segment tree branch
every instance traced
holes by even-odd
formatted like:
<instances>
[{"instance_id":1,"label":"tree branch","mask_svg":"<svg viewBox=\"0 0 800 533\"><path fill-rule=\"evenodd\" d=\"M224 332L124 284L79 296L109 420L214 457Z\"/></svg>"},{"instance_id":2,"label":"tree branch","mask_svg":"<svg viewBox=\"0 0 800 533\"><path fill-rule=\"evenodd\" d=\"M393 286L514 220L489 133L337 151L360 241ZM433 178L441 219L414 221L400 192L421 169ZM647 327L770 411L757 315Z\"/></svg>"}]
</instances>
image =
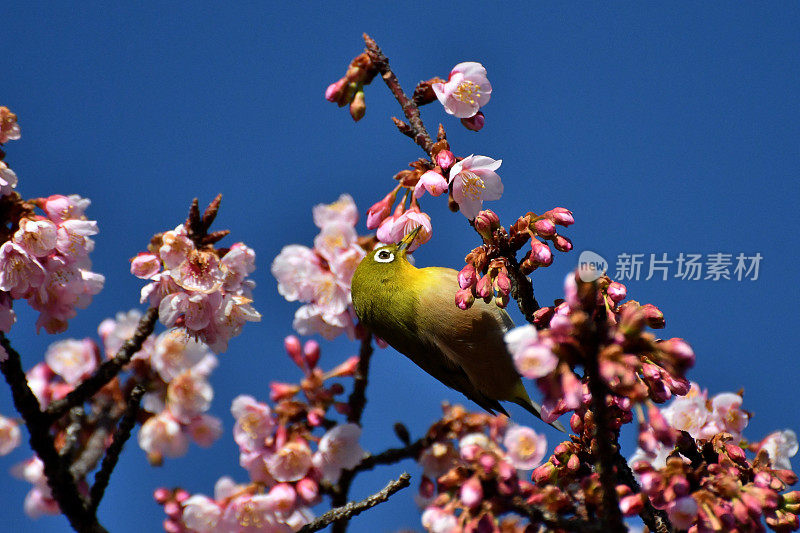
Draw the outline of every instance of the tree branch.
<instances>
[{"instance_id":1,"label":"tree branch","mask_svg":"<svg viewBox=\"0 0 800 533\"><path fill-rule=\"evenodd\" d=\"M365 33L363 37L366 44L366 51L374 65L380 73L382 78L402 108L410 127L408 132L400 130L410 137L430 156L434 143L427 131L421 119L418 106L404 92L396 76L390 67L388 59L370 36Z\"/></svg>"},{"instance_id":2,"label":"tree branch","mask_svg":"<svg viewBox=\"0 0 800 533\"><path fill-rule=\"evenodd\" d=\"M30 388L21 364L20 356L11 346L6 336L0 331L0 344L7 354L6 359L0 363L0 368L12 392L15 407L22 416L29 431L31 447L43 463L46 477L53 496L62 512L76 531L98 533L106 531L98 522L94 514L89 512L67 467L67 462L61 460L56 450L53 438L50 432L51 418L41 411L38 400Z\"/></svg>"},{"instance_id":3,"label":"tree branch","mask_svg":"<svg viewBox=\"0 0 800 533\"><path fill-rule=\"evenodd\" d=\"M534 525L539 524L547 526L547 531L558 530L578 532L600 532L605 531L602 526L594 522L590 522L576 518L563 518L556 516L530 505L520 496L515 496L510 503L511 508L522 516L527 517Z\"/></svg>"},{"instance_id":4,"label":"tree branch","mask_svg":"<svg viewBox=\"0 0 800 533\"><path fill-rule=\"evenodd\" d=\"M90 492L90 510L95 513L108 485L111 474L117 463L125 443L128 439L136 423L142 397L145 392L144 386L136 385L130 394L125 412L120 423L114 433L112 441L102 462L101 467L95 476L95 481Z\"/></svg>"},{"instance_id":5,"label":"tree branch","mask_svg":"<svg viewBox=\"0 0 800 533\"><path fill-rule=\"evenodd\" d=\"M660 533L668 533L672 530L672 526L665 511L654 508L649 498L644 498L645 503L643 508L639 515L640 517L651 532ZM635 493L640 493L641 489L632 472L626 460L617 449L615 457L617 472L619 480L630 488Z\"/></svg>"},{"instance_id":6,"label":"tree branch","mask_svg":"<svg viewBox=\"0 0 800 533\"><path fill-rule=\"evenodd\" d=\"M299 530L299 533L309 533L323 529L332 523L336 524L345 523L358 514L379 504L386 501L395 493L410 485L410 475L407 473L402 473L398 479L390 481L385 488L359 502L350 502L345 505L332 509L319 517Z\"/></svg>"},{"instance_id":7,"label":"tree branch","mask_svg":"<svg viewBox=\"0 0 800 533\"><path fill-rule=\"evenodd\" d=\"M62 399L51 402L45 412L46 417L53 421L62 417L70 408L80 405L90 398L111 381L141 348L147 337L153 333L158 315L158 309L154 307L148 310L140 320L133 336L125 342L113 358L102 363L96 371Z\"/></svg>"},{"instance_id":8,"label":"tree branch","mask_svg":"<svg viewBox=\"0 0 800 533\"><path fill-rule=\"evenodd\" d=\"M358 366L355 373L353 390L348 399L349 412L348 413L348 422L359 424L366 404L366 389L368 382L368 376L371 358L373 351L372 342L372 335L367 333L360 346Z\"/></svg>"}]
</instances>

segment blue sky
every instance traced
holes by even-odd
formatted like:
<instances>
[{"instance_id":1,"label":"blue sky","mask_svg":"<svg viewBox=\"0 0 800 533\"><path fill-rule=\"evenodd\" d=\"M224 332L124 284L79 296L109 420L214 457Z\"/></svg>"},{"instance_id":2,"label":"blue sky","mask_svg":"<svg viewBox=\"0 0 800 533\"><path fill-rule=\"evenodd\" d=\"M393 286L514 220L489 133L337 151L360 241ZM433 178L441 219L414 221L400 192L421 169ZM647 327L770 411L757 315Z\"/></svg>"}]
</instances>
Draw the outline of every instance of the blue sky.
<instances>
[{"instance_id":1,"label":"blue sky","mask_svg":"<svg viewBox=\"0 0 800 533\"><path fill-rule=\"evenodd\" d=\"M128 273L128 259L144 248L151 235L180 223L193 196L207 202L218 192L225 194L217 228L227 228L258 252L256 306L265 317L234 340L211 379L217 394L211 411L225 420L225 437L209 451L194 447L188 456L151 469L135 442L126 449L100 510L103 523L113 531L155 531L164 517L150 496L155 486L180 484L192 492L209 492L221 474L245 480L231 435L230 400L242 392L266 400L268 380L292 381L299 375L281 348L297 305L281 300L268 266L284 244L312 242L311 206L350 192L363 212L393 186L391 176L422 153L388 121L401 111L379 79L367 89L367 116L358 124L322 97L325 87L343 74L349 60L362 50L361 32L369 32L383 48L408 92L419 79L446 75L455 63L472 60L484 63L494 88L483 132L468 132L436 104L422 112L430 129L443 122L455 152L501 158L506 197L490 205L507 225L522 213L563 206L573 210L577 222L567 232L577 248L532 278L542 304L560 296L562 279L584 249L598 252L614 267L619 254L729 253L764 256L757 281L645 280L627 282L630 298L659 305L668 320L665 335L685 337L695 348L698 363L690 375L714 393L745 388L745 407L756 414L745 434L757 439L778 428L800 429L795 393L800 366L792 321L797 318L797 218L800 121L797 98L800 75L800 11L796 3L744 4L716 3L617 3L610 7L580 3L491 5L467 0L454 7L420 2L390 9L365 3L237 3L235 8L209 3L145 3L136 7L95 3L4 6L4 55L0 101L18 114L24 138L7 145L7 162L17 172L23 197L78 193L93 199L89 215L100 223L94 269L106 275L107 287L72 323L69 337L93 336L101 319L137 306L141 282ZM402 419L417 436L437 417L441 400L464 401L390 349L374 356L362 444L373 452L396 444L391 424ZM434 239L417 253L417 264L459 267L477 239L460 215L451 215L441 200L422 204L434 219ZM351 531L393 531L401 527L422 528L409 489L353 522ZM8 530L67 531L61 516L30 523L20 509L27 485L15 480L5 483L3 524ZM19 304L19 322L9 335L28 368L40 360L48 343L66 336L34 335L34 315ZM411 462L359 476L351 495L364 497L407 468L418 482L418 471ZM358 350L354 343L323 343L322 366L331 366ZM28 455L26 449L0 459L3 472ZM12 415L10 394L1 388L0 413ZM511 408L514 418L533 423L522 410ZM551 448L558 436L548 429Z\"/></svg>"}]
</instances>

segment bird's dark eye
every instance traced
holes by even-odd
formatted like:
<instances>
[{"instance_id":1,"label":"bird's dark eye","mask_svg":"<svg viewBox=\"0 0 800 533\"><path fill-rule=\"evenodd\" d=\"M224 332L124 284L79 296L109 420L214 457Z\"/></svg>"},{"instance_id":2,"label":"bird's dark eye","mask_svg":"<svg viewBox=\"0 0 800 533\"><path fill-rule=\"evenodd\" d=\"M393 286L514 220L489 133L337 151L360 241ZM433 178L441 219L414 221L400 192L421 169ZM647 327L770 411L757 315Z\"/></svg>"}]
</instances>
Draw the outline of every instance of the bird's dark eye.
<instances>
[{"instance_id":1,"label":"bird's dark eye","mask_svg":"<svg viewBox=\"0 0 800 533\"><path fill-rule=\"evenodd\" d=\"M379 250L375 256L375 260L379 262L386 263L391 262L394 258L394 254L388 250Z\"/></svg>"}]
</instances>

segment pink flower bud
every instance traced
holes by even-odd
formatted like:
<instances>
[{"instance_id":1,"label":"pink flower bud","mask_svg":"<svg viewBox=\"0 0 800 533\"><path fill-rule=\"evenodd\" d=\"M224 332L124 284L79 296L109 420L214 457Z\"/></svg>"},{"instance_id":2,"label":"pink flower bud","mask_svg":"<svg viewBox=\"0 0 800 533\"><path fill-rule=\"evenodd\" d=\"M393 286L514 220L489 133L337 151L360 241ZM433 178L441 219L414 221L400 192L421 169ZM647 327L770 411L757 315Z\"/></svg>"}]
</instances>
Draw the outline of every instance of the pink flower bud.
<instances>
[{"instance_id":1,"label":"pink flower bud","mask_svg":"<svg viewBox=\"0 0 800 533\"><path fill-rule=\"evenodd\" d=\"M678 338L673 338L662 342L658 345L662 350L672 356L680 366L687 367L687 368L693 366L695 361L695 355L689 344L682 339Z\"/></svg>"},{"instance_id":2,"label":"pink flower bud","mask_svg":"<svg viewBox=\"0 0 800 533\"><path fill-rule=\"evenodd\" d=\"M187 500L190 496L190 494L184 489L179 488L175 492L174 497L176 501L180 504L181 504Z\"/></svg>"},{"instance_id":3,"label":"pink flower bud","mask_svg":"<svg viewBox=\"0 0 800 533\"><path fill-rule=\"evenodd\" d=\"M554 235L556 231L555 225L551 219L543 218L538 220L533 223L533 228L535 232L539 235L543 237L550 237Z\"/></svg>"},{"instance_id":4,"label":"pink flower bud","mask_svg":"<svg viewBox=\"0 0 800 533\"><path fill-rule=\"evenodd\" d=\"M473 264L471 263L464 266L458 275L459 288L466 289L472 287L477 281L477 274Z\"/></svg>"},{"instance_id":5,"label":"pink flower bud","mask_svg":"<svg viewBox=\"0 0 800 533\"><path fill-rule=\"evenodd\" d=\"M438 196L448 191L448 182L440 173L430 169L421 175L414 189L414 197L417 198L421 197L425 191L429 192L432 196Z\"/></svg>"},{"instance_id":6,"label":"pink flower bud","mask_svg":"<svg viewBox=\"0 0 800 533\"><path fill-rule=\"evenodd\" d=\"M638 515L640 511L644 508L644 501L640 494L635 494L620 499L619 504L620 509L624 516L633 516Z\"/></svg>"},{"instance_id":7,"label":"pink flower bud","mask_svg":"<svg viewBox=\"0 0 800 533\"><path fill-rule=\"evenodd\" d=\"M548 213L555 223L562 226L568 226L574 223L574 220L572 212L562 207L556 207L548 212Z\"/></svg>"},{"instance_id":8,"label":"pink flower bud","mask_svg":"<svg viewBox=\"0 0 800 533\"><path fill-rule=\"evenodd\" d=\"M470 288L465 288L457 291L455 297L455 303L460 309L465 310L471 307L474 302L475 298Z\"/></svg>"},{"instance_id":9,"label":"pink flower bud","mask_svg":"<svg viewBox=\"0 0 800 533\"><path fill-rule=\"evenodd\" d=\"M552 263L553 259L552 253L548 245L536 239L531 239L531 248L532 246L531 258L539 264L543 266L548 266Z\"/></svg>"},{"instance_id":10,"label":"pink flower bud","mask_svg":"<svg viewBox=\"0 0 800 533\"><path fill-rule=\"evenodd\" d=\"M149 279L160 271L161 263L158 257L153 254L144 252L139 254L131 260L131 273L135 276L141 279Z\"/></svg>"},{"instance_id":11,"label":"pink flower bud","mask_svg":"<svg viewBox=\"0 0 800 533\"><path fill-rule=\"evenodd\" d=\"M626 298L627 292L625 285L617 282L612 282L607 289L607 293L609 297L614 303L618 303Z\"/></svg>"},{"instance_id":12,"label":"pink flower bud","mask_svg":"<svg viewBox=\"0 0 800 533\"><path fill-rule=\"evenodd\" d=\"M478 459L479 463L485 472L491 472L494 467L495 467L497 463L497 459L493 454L489 453L483 453Z\"/></svg>"},{"instance_id":13,"label":"pink flower bud","mask_svg":"<svg viewBox=\"0 0 800 533\"><path fill-rule=\"evenodd\" d=\"M321 425L324 419L325 413L319 408L314 408L309 410L307 414L307 420L310 425L314 427L317 427Z\"/></svg>"},{"instance_id":14,"label":"pink flower bud","mask_svg":"<svg viewBox=\"0 0 800 533\"><path fill-rule=\"evenodd\" d=\"M180 504L174 500L170 500L164 504L164 511L166 515L170 518L175 519L179 519L182 514L182 510Z\"/></svg>"},{"instance_id":15,"label":"pink flower bud","mask_svg":"<svg viewBox=\"0 0 800 533\"><path fill-rule=\"evenodd\" d=\"M274 402L278 402L282 400L290 398L299 391L299 387L295 385L281 382L270 382L269 386L270 388L270 399Z\"/></svg>"},{"instance_id":16,"label":"pink flower bud","mask_svg":"<svg viewBox=\"0 0 800 533\"><path fill-rule=\"evenodd\" d=\"M485 299L493 297L492 280L489 274L485 274L478 282L476 288L476 292L478 296Z\"/></svg>"},{"instance_id":17,"label":"pink flower bud","mask_svg":"<svg viewBox=\"0 0 800 533\"><path fill-rule=\"evenodd\" d=\"M557 473L555 465L549 461L532 470L532 481L540 486L548 484L552 481Z\"/></svg>"},{"instance_id":18,"label":"pink flower bud","mask_svg":"<svg viewBox=\"0 0 800 533\"><path fill-rule=\"evenodd\" d=\"M511 282L504 268L498 272L493 285L495 289L502 295L509 295L511 288Z\"/></svg>"},{"instance_id":19,"label":"pink flower bud","mask_svg":"<svg viewBox=\"0 0 800 533\"><path fill-rule=\"evenodd\" d=\"M176 520L178 519L168 519L170 518L164 520L162 525L165 532L168 533L183 533L185 530L181 523Z\"/></svg>"},{"instance_id":20,"label":"pink flower bud","mask_svg":"<svg viewBox=\"0 0 800 533\"><path fill-rule=\"evenodd\" d=\"M302 356L300 340L295 336L291 335L286 337L284 340L284 347L287 353L294 363L301 369L305 369L304 361Z\"/></svg>"},{"instance_id":21,"label":"pink flower bud","mask_svg":"<svg viewBox=\"0 0 800 533\"><path fill-rule=\"evenodd\" d=\"M308 477L305 477L296 483L295 487L297 494L305 503L310 504L316 500L319 494L319 488L317 482Z\"/></svg>"},{"instance_id":22,"label":"pink flower bud","mask_svg":"<svg viewBox=\"0 0 800 533\"><path fill-rule=\"evenodd\" d=\"M480 131L484 127L485 123L485 117L483 113L479 111L474 116L467 118L462 118L461 123L468 129L472 131Z\"/></svg>"},{"instance_id":23,"label":"pink flower bud","mask_svg":"<svg viewBox=\"0 0 800 533\"><path fill-rule=\"evenodd\" d=\"M467 507L472 508L476 507L481 503L483 496L483 492L480 480L475 477L471 477L461 486L460 495L461 502Z\"/></svg>"},{"instance_id":24,"label":"pink flower bud","mask_svg":"<svg viewBox=\"0 0 800 533\"><path fill-rule=\"evenodd\" d=\"M358 90L355 94L349 108L351 116L356 122L362 119L365 115L366 110L365 97L363 90Z\"/></svg>"},{"instance_id":25,"label":"pink flower bud","mask_svg":"<svg viewBox=\"0 0 800 533\"><path fill-rule=\"evenodd\" d=\"M342 363L326 374L326 377L346 377L354 375L359 363L359 356L352 356Z\"/></svg>"},{"instance_id":26,"label":"pink flower bud","mask_svg":"<svg viewBox=\"0 0 800 533\"><path fill-rule=\"evenodd\" d=\"M568 238L557 234L554 244L555 247L558 251L565 252L572 250L573 246L571 240Z\"/></svg>"},{"instance_id":27,"label":"pink flower bud","mask_svg":"<svg viewBox=\"0 0 800 533\"><path fill-rule=\"evenodd\" d=\"M316 367L320 357L320 348L319 343L313 340L308 340L304 345L303 350L303 354L307 363L309 368L313 368Z\"/></svg>"},{"instance_id":28,"label":"pink flower bud","mask_svg":"<svg viewBox=\"0 0 800 533\"><path fill-rule=\"evenodd\" d=\"M451 151L447 150L442 150L437 153L435 159L436 163L442 170L446 170L450 168L455 162L455 156Z\"/></svg>"},{"instance_id":29,"label":"pink flower bud","mask_svg":"<svg viewBox=\"0 0 800 533\"><path fill-rule=\"evenodd\" d=\"M337 102L340 98L342 90L347 82L347 78L343 78L329 85L325 92L325 97L327 101L333 102Z\"/></svg>"},{"instance_id":30,"label":"pink flower bud","mask_svg":"<svg viewBox=\"0 0 800 533\"><path fill-rule=\"evenodd\" d=\"M651 304L646 304L641 307L641 309L645 316L648 326L654 329L662 329L665 325L665 321L663 313L661 312L659 308Z\"/></svg>"},{"instance_id":31,"label":"pink flower bud","mask_svg":"<svg viewBox=\"0 0 800 533\"><path fill-rule=\"evenodd\" d=\"M395 190L386 195L382 200L370 207L367 213L367 220L366 224L368 229L375 229L389 216L392 206L396 200L397 188Z\"/></svg>"},{"instance_id":32,"label":"pink flower bud","mask_svg":"<svg viewBox=\"0 0 800 533\"><path fill-rule=\"evenodd\" d=\"M161 505L165 504L169 500L171 496L171 492L167 489L163 487L155 489L153 496L156 502Z\"/></svg>"}]
</instances>

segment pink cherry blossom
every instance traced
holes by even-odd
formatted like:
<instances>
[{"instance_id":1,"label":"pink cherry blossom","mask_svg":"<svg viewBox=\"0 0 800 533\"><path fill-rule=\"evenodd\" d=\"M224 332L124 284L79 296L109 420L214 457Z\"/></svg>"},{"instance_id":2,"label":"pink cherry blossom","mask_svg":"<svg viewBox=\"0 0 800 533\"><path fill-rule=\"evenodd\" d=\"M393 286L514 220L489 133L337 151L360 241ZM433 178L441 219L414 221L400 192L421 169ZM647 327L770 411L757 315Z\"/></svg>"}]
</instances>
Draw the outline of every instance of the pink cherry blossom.
<instances>
[{"instance_id":1,"label":"pink cherry blossom","mask_svg":"<svg viewBox=\"0 0 800 533\"><path fill-rule=\"evenodd\" d=\"M274 433L276 425L271 409L266 404L258 402L251 396L239 395L232 402L231 411L236 421L233 432L235 441L243 450L257 450L264 446L265 439Z\"/></svg>"},{"instance_id":2,"label":"pink cherry blossom","mask_svg":"<svg viewBox=\"0 0 800 533\"><path fill-rule=\"evenodd\" d=\"M686 431L694 438L700 438L702 430L708 419L711 414L706 407L706 394L700 391L699 387L696 383L692 383L691 391L685 396L677 398L666 408L662 410L663 415L671 427L680 431Z\"/></svg>"},{"instance_id":3,"label":"pink cherry blossom","mask_svg":"<svg viewBox=\"0 0 800 533\"><path fill-rule=\"evenodd\" d=\"M667 507L667 514L674 527L681 530L685 530L691 528L695 523L698 511L698 506L696 501L690 496L684 496L670 503Z\"/></svg>"},{"instance_id":4,"label":"pink cherry blossom","mask_svg":"<svg viewBox=\"0 0 800 533\"><path fill-rule=\"evenodd\" d=\"M342 194L337 201L330 204L318 204L312 209L312 213L314 222L317 227L324 229L327 225L335 222L342 223L346 225L353 226L357 223L358 213L356 206L351 196L347 194Z\"/></svg>"},{"instance_id":5,"label":"pink cherry blossom","mask_svg":"<svg viewBox=\"0 0 800 533\"><path fill-rule=\"evenodd\" d=\"M342 470L353 468L361 461L365 454L358 441L361 434L361 429L358 425L351 423L338 425L326 432L320 441L318 450L313 459L314 465L323 473L323 478L332 483L337 483Z\"/></svg>"},{"instance_id":6,"label":"pink cherry blossom","mask_svg":"<svg viewBox=\"0 0 800 533\"><path fill-rule=\"evenodd\" d=\"M244 283L247 276L255 271L255 251L242 243L238 242L231 246L229 250L221 259L221 264L225 267L223 270L225 274L224 287L225 291L234 291Z\"/></svg>"},{"instance_id":7,"label":"pink cherry blossom","mask_svg":"<svg viewBox=\"0 0 800 533\"><path fill-rule=\"evenodd\" d=\"M418 208L410 208L401 215L394 221L388 241L382 241L389 243L395 243L399 242L418 227L422 227L413 242L407 249L408 252L412 252L421 245L429 241L432 235L432 228L430 216L425 213L420 212Z\"/></svg>"},{"instance_id":8,"label":"pink cherry blossom","mask_svg":"<svg viewBox=\"0 0 800 533\"><path fill-rule=\"evenodd\" d=\"M516 367L523 376L533 379L543 377L555 370L558 363L558 359L547 344L540 341L535 327L530 324L512 329L504 335L504 339L513 358Z\"/></svg>"},{"instance_id":9,"label":"pink cherry blossom","mask_svg":"<svg viewBox=\"0 0 800 533\"><path fill-rule=\"evenodd\" d=\"M98 366L97 345L91 339L78 340L68 339L50 345L45 354L45 360L49 367L71 385L76 385L93 372Z\"/></svg>"},{"instance_id":10,"label":"pink cherry blossom","mask_svg":"<svg viewBox=\"0 0 800 533\"><path fill-rule=\"evenodd\" d=\"M440 173L432 170L430 170L421 175L419 180L413 191L414 197L418 198L424 195L425 191L429 192L432 196L438 196L448 191L448 182Z\"/></svg>"},{"instance_id":11,"label":"pink cherry blossom","mask_svg":"<svg viewBox=\"0 0 800 533\"><path fill-rule=\"evenodd\" d=\"M188 336L184 330L178 329L172 329L161 334L155 339L151 361L151 366L165 382L169 382L185 371L191 370L207 375L217 366L217 359L204 343L198 341Z\"/></svg>"},{"instance_id":12,"label":"pink cherry blossom","mask_svg":"<svg viewBox=\"0 0 800 533\"><path fill-rule=\"evenodd\" d=\"M191 250L180 264L170 270L170 274L177 285L189 292L193 292L209 294L215 292L221 288L223 281L223 274L219 266L219 260L214 252Z\"/></svg>"},{"instance_id":13,"label":"pink cherry blossom","mask_svg":"<svg viewBox=\"0 0 800 533\"><path fill-rule=\"evenodd\" d=\"M266 459L266 466L268 471L274 478L277 482L293 482L303 478L312 466L312 455L307 443L303 440L294 440L285 444Z\"/></svg>"},{"instance_id":14,"label":"pink cherry blossom","mask_svg":"<svg viewBox=\"0 0 800 533\"><path fill-rule=\"evenodd\" d=\"M515 468L522 470L530 470L540 464L546 452L547 446L546 437L542 434L538 434L532 429L526 426L514 425L510 425L504 436L503 443L508 452L508 456L511 463Z\"/></svg>"},{"instance_id":15,"label":"pink cherry blossom","mask_svg":"<svg viewBox=\"0 0 800 533\"><path fill-rule=\"evenodd\" d=\"M7 166L3 161L0 161L0 196L3 196L11 194L18 184L18 178L14 171Z\"/></svg>"},{"instance_id":16,"label":"pink cherry blossom","mask_svg":"<svg viewBox=\"0 0 800 533\"><path fill-rule=\"evenodd\" d=\"M432 83L432 89L445 108L446 112L460 118L468 118L474 116L482 106L486 105L490 99L492 88L486 76L486 70L479 62L463 62L456 65L451 71L448 81L444 83Z\"/></svg>"},{"instance_id":17,"label":"pink cherry blossom","mask_svg":"<svg viewBox=\"0 0 800 533\"><path fill-rule=\"evenodd\" d=\"M287 301L309 301L313 298L314 288L313 280L322 270L319 265L319 260L317 256L310 248L299 245L289 245L284 247L272 263L271 272L278 282L278 291Z\"/></svg>"},{"instance_id":18,"label":"pink cherry blossom","mask_svg":"<svg viewBox=\"0 0 800 533\"><path fill-rule=\"evenodd\" d=\"M17 447L21 441L21 432L18 423L14 420L0 415L0 456L7 455Z\"/></svg>"},{"instance_id":19,"label":"pink cherry blossom","mask_svg":"<svg viewBox=\"0 0 800 533\"><path fill-rule=\"evenodd\" d=\"M99 232L98 226L96 221L70 219L62 222L57 228L57 232L56 249L65 257L73 261L79 261L86 257L94 248L94 241L88 237L95 235Z\"/></svg>"},{"instance_id":20,"label":"pink cherry blossom","mask_svg":"<svg viewBox=\"0 0 800 533\"><path fill-rule=\"evenodd\" d=\"M173 458L184 455L188 448L188 439L177 420L167 412L163 412L148 419L141 427L138 436L139 446L151 457L157 462L164 456Z\"/></svg>"},{"instance_id":21,"label":"pink cherry blossom","mask_svg":"<svg viewBox=\"0 0 800 533\"><path fill-rule=\"evenodd\" d=\"M320 334L324 339L331 340L344 333L352 337L354 325L352 317L348 311L344 311L338 315L334 315L325 312L323 308L313 304L308 304L299 308L295 313L293 323L293 329L302 335Z\"/></svg>"},{"instance_id":22,"label":"pink cherry blossom","mask_svg":"<svg viewBox=\"0 0 800 533\"><path fill-rule=\"evenodd\" d=\"M171 413L180 421L185 423L209 409L213 397L213 389L203 375L195 373L190 369L180 374L170 381L167 390L167 405Z\"/></svg>"},{"instance_id":23,"label":"pink cherry blossom","mask_svg":"<svg viewBox=\"0 0 800 533\"><path fill-rule=\"evenodd\" d=\"M46 275L45 270L41 263L20 246L8 240L0 248L0 290L8 292L16 299L27 297L30 290L39 287L44 283Z\"/></svg>"},{"instance_id":24,"label":"pink cherry blossom","mask_svg":"<svg viewBox=\"0 0 800 533\"><path fill-rule=\"evenodd\" d=\"M317 253L325 259L329 261L335 258L340 251L348 249L356 243L357 238L357 234L353 226L342 221L337 220L333 220L323 227L318 235L314 238L314 248Z\"/></svg>"},{"instance_id":25,"label":"pink cherry blossom","mask_svg":"<svg viewBox=\"0 0 800 533\"><path fill-rule=\"evenodd\" d=\"M745 411L741 409L742 403L742 397L734 393L722 393L714 396L711 401L712 407L711 419L720 424L720 430L716 432L724 431L738 437L748 424L749 416Z\"/></svg>"},{"instance_id":26,"label":"pink cherry blossom","mask_svg":"<svg viewBox=\"0 0 800 533\"><path fill-rule=\"evenodd\" d=\"M280 523L270 509L270 500L268 495L264 494L251 495L247 494L237 497L230 501L224 510L219 530L232 533L289 533L293 531L290 526Z\"/></svg>"},{"instance_id":27,"label":"pink cherry blossom","mask_svg":"<svg viewBox=\"0 0 800 533\"><path fill-rule=\"evenodd\" d=\"M222 515L222 509L214 500L202 495L193 495L182 503L183 510L182 519L186 527L198 533L212 533L217 531L217 526Z\"/></svg>"},{"instance_id":28,"label":"pink cherry blossom","mask_svg":"<svg viewBox=\"0 0 800 533\"><path fill-rule=\"evenodd\" d=\"M154 254L147 252L143 252L131 259L131 273L141 279L149 279L156 275L160 271L161 265L160 259Z\"/></svg>"},{"instance_id":29,"label":"pink cherry blossom","mask_svg":"<svg viewBox=\"0 0 800 533\"><path fill-rule=\"evenodd\" d=\"M426 448L420 456L418 462L423 469L424 475L434 479L444 474L453 467L458 456L452 446L439 442L435 442L430 447Z\"/></svg>"},{"instance_id":30,"label":"pink cherry blossom","mask_svg":"<svg viewBox=\"0 0 800 533\"><path fill-rule=\"evenodd\" d=\"M204 413L199 416L192 418L188 426L188 432L194 442L203 447L210 447L222 434L222 422L219 418Z\"/></svg>"},{"instance_id":31,"label":"pink cherry blossom","mask_svg":"<svg viewBox=\"0 0 800 533\"><path fill-rule=\"evenodd\" d=\"M450 170L450 181L453 187L453 198L458 204L461 212L469 219L474 219L480 211L484 200L490 201L499 199L503 192L503 184L495 171L500 167L502 160L495 160L485 156L470 156L456 163Z\"/></svg>"},{"instance_id":32,"label":"pink cherry blossom","mask_svg":"<svg viewBox=\"0 0 800 533\"><path fill-rule=\"evenodd\" d=\"M770 457L772 467L776 469L791 469L791 465L790 458L797 454L798 450L798 440L795 432L789 428L785 430L773 432L760 442L759 448L767 451Z\"/></svg>"},{"instance_id":33,"label":"pink cherry blossom","mask_svg":"<svg viewBox=\"0 0 800 533\"><path fill-rule=\"evenodd\" d=\"M452 514L440 508L431 506L424 511L421 517L421 522L428 532L433 533L454 533L459 530L457 518Z\"/></svg>"}]
</instances>

